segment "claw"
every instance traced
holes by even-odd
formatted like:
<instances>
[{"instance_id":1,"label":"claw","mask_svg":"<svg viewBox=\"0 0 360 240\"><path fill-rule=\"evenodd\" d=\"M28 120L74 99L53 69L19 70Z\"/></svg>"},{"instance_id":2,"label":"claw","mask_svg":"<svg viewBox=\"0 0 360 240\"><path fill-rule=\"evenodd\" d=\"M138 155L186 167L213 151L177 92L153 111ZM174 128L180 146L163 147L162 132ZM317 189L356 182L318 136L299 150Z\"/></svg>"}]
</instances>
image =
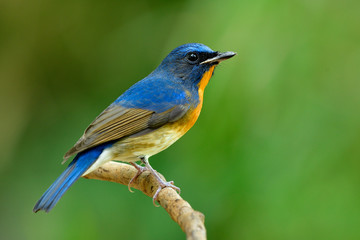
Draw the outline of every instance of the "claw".
<instances>
[{"instance_id":1,"label":"claw","mask_svg":"<svg viewBox=\"0 0 360 240\"><path fill-rule=\"evenodd\" d=\"M163 188L168 187L172 188L178 192L180 195L180 188L174 185L174 182L172 181L167 182L162 179L158 174L151 166L148 161L148 157L145 156L140 158L140 159L144 165L145 163L145 168L150 171L157 180L159 184L159 186L157 190L153 196L153 203L156 207L160 207L155 202L158 196L158 195Z\"/></svg>"},{"instance_id":2,"label":"claw","mask_svg":"<svg viewBox=\"0 0 360 240\"><path fill-rule=\"evenodd\" d=\"M155 202L158 196L158 195L163 188L169 187L173 189L179 193L180 195L181 190L180 188L174 185L174 181L172 181L166 182L161 179L161 181L159 181L159 186L157 190L153 196L153 203L155 207L159 207L160 206L155 203L157 202Z\"/></svg>"},{"instance_id":3,"label":"claw","mask_svg":"<svg viewBox=\"0 0 360 240\"><path fill-rule=\"evenodd\" d=\"M142 173L147 170L147 168L131 162L130 164L136 168L137 169L137 173L135 175L130 181L128 185L128 187L129 191L133 193L134 191L133 192L130 186L133 181L137 179L138 176Z\"/></svg>"}]
</instances>

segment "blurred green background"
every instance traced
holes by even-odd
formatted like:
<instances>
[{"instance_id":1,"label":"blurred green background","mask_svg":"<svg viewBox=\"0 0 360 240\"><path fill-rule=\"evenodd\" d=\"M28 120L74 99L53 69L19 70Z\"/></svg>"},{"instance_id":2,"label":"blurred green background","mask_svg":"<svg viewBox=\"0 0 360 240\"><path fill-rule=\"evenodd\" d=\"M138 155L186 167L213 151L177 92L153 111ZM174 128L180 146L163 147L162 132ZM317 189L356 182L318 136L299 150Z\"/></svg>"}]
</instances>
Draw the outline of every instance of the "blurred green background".
<instances>
[{"instance_id":1,"label":"blurred green background","mask_svg":"<svg viewBox=\"0 0 360 240\"><path fill-rule=\"evenodd\" d=\"M153 167L182 188L182 195L195 209L205 213L209 239L360 239L360 18L360 1L293 0L163 1L114 1L77 0L73 1L7 0L0 2L0 104L1 108L0 165L0 239L184 239L185 235L162 208L155 208L150 198L138 191L131 195L126 186L101 181L80 179L49 214L31 212L33 206L40 196L66 167L60 164L63 155L79 138L88 124L109 104L130 86L150 73L171 50L181 44L191 42L201 42L216 50L238 52L237 56L218 67L206 90L203 111L195 127L174 145L151 159Z\"/></svg>"}]
</instances>

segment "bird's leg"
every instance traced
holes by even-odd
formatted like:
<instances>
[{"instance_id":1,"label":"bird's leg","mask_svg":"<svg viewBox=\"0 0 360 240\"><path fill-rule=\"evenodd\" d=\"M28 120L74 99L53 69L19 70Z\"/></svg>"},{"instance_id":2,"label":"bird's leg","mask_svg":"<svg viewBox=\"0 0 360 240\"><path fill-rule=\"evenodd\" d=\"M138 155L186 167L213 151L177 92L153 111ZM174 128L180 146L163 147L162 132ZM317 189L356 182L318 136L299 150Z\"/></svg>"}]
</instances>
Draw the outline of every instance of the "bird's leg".
<instances>
[{"instance_id":1,"label":"bird's leg","mask_svg":"<svg viewBox=\"0 0 360 240\"><path fill-rule=\"evenodd\" d=\"M148 158L148 157L144 156L146 157L141 157L141 161L144 165L145 163L145 168L151 172L155 177L157 180L159 184L159 186L156 192L153 197L153 204L158 207L158 205L156 205L155 201L157 198L159 193L163 188L168 187L172 188L178 192L180 195L180 188L179 188L175 186L173 181L165 182L151 166L149 163Z\"/></svg>"},{"instance_id":2,"label":"bird's leg","mask_svg":"<svg viewBox=\"0 0 360 240\"><path fill-rule=\"evenodd\" d=\"M142 173L147 170L147 168L132 162L129 163L137 169L137 173L136 174L130 181L128 185L128 188L130 192L134 192L132 191L130 186L133 181L137 179L138 176Z\"/></svg>"}]
</instances>

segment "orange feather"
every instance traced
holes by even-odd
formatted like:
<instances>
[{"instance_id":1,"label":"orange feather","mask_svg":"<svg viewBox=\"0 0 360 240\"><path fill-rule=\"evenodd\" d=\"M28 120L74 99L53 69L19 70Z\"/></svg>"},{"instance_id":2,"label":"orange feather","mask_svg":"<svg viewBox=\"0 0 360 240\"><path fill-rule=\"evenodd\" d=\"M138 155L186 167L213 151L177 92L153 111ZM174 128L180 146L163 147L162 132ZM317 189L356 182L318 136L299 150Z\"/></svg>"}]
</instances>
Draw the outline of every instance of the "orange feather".
<instances>
[{"instance_id":1,"label":"orange feather","mask_svg":"<svg viewBox=\"0 0 360 240\"><path fill-rule=\"evenodd\" d=\"M199 102L195 109L192 110L188 116L188 120L186 124L186 126L183 130L183 134L184 134L194 125L198 118L200 114L203 102L203 96L204 90L208 83L213 73L215 66L215 65L211 67L210 68L207 72L205 72L202 78L198 84Z\"/></svg>"}]
</instances>

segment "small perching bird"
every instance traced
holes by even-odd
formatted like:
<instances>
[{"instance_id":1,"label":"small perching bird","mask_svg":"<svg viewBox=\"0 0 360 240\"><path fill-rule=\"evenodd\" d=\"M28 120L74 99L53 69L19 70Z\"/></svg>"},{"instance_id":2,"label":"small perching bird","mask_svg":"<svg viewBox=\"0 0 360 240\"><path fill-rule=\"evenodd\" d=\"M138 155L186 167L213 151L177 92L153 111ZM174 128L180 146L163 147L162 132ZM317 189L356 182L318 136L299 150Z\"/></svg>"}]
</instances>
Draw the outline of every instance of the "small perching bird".
<instances>
[{"instance_id":1,"label":"small perching bird","mask_svg":"<svg viewBox=\"0 0 360 240\"><path fill-rule=\"evenodd\" d=\"M233 52L217 52L202 44L196 43L190 43L178 47L172 51L152 73L132 86L117 99L96 118L85 131L83 135L78 141L64 156L65 161L73 155L77 154L65 170L40 198L33 209L34 213L40 210L50 211L74 182L81 177L91 172L110 160L128 162L137 168L138 172L134 179L144 170L148 170L155 176L159 183L159 188L153 197L154 202L163 187L170 187L180 191L172 182L166 182L160 178L156 172L150 165L148 159L171 145L187 132L195 123L200 113L203 102L203 92L211 77L216 66L222 61L232 57L237 54ZM145 166L134 164L140 160Z\"/></svg>"}]
</instances>

